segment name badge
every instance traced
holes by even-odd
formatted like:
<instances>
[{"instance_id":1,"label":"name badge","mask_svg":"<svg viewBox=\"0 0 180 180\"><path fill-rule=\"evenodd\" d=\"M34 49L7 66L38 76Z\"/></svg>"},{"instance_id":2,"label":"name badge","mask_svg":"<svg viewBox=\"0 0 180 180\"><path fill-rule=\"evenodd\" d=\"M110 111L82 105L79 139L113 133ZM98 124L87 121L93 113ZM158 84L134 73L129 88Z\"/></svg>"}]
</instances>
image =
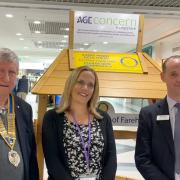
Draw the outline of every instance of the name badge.
<instances>
[{"instance_id":1,"label":"name badge","mask_svg":"<svg viewBox=\"0 0 180 180\"><path fill-rule=\"evenodd\" d=\"M96 180L96 176L94 175L87 175L83 176L80 176L80 180Z\"/></svg>"},{"instance_id":2,"label":"name badge","mask_svg":"<svg viewBox=\"0 0 180 180\"><path fill-rule=\"evenodd\" d=\"M80 177L80 180L96 180L96 177Z\"/></svg>"},{"instance_id":3,"label":"name badge","mask_svg":"<svg viewBox=\"0 0 180 180\"><path fill-rule=\"evenodd\" d=\"M155 120L160 121L169 120L170 119L169 115L157 115L157 119Z\"/></svg>"}]
</instances>

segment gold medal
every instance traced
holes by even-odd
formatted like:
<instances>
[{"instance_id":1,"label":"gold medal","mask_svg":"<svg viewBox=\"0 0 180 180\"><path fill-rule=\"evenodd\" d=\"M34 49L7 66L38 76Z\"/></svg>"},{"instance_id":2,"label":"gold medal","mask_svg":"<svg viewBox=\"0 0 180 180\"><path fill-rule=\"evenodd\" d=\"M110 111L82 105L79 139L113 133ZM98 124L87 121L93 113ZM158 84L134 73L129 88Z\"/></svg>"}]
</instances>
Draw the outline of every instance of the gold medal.
<instances>
[{"instance_id":1,"label":"gold medal","mask_svg":"<svg viewBox=\"0 0 180 180\"><path fill-rule=\"evenodd\" d=\"M19 154L15 151L13 150L16 142L16 134L15 121L14 104L14 98L11 94L8 101L8 112L7 117L8 123L8 127L7 131L1 119L0 120L0 134L4 140L5 142L9 147L11 149L8 154L8 158L10 163L16 167L18 166L20 162L20 158Z\"/></svg>"},{"instance_id":2,"label":"gold medal","mask_svg":"<svg viewBox=\"0 0 180 180\"><path fill-rule=\"evenodd\" d=\"M10 163L16 167L18 167L18 166L20 162L20 157L18 153L16 151L12 150L11 151L10 150L8 154L8 158L10 162Z\"/></svg>"}]
</instances>

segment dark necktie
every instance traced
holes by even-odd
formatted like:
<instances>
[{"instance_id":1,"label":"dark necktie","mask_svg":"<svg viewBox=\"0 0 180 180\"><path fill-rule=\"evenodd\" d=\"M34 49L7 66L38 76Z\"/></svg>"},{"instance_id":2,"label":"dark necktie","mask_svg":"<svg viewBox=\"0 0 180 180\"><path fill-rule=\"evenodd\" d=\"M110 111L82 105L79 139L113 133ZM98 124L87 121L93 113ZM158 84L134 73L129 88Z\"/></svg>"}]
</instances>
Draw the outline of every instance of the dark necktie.
<instances>
[{"instance_id":1,"label":"dark necktie","mask_svg":"<svg viewBox=\"0 0 180 180\"><path fill-rule=\"evenodd\" d=\"M180 103L178 103L174 106L178 109L176 114L175 117L175 124L174 133L174 137L175 153L175 172L178 174L180 174Z\"/></svg>"}]
</instances>

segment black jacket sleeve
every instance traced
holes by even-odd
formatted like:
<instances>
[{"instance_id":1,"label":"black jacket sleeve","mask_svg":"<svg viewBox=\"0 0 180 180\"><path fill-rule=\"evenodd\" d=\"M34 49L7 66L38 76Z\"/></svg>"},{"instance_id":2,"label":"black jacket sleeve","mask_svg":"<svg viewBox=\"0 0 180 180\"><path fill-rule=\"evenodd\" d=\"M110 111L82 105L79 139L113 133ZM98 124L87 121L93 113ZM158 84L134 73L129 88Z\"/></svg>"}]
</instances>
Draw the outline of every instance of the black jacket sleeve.
<instances>
[{"instance_id":1,"label":"black jacket sleeve","mask_svg":"<svg viewBox=\"0 0 180 180\"><path fill-rule=\"evenodd\" d=\"M104 117L102 121L102 127L105 140L104 158L103 158L104 160L102 172L102 180L114 180L115 178L116 171L117 167L117 163L116 150L115 141L113 131L112 124L110 116L106 113L105 112L101 112L101 113L103 116Z\"/></svg>"},{"instance_id":2,"label":"black jacket sleeve","mask_svg":"<svg viewBox=\"0 0 180 180\"><path fill-rule=\"evenodd\" d=\"M62 156L59 149L58 144L58 128L61 128L57 126L57 120L61 121L61 119L57 119L58 115L55 111L56 110L51 110L47 112L46 113L43 120L42 131L42 142L43 150L45 158L46 164L48 170L49 178L47 179L52 180L57 180L61 179L66 180L72 180L72 178L67 170L64 165L62 161Z\"/></svg>"},{"instance_id":3,"label":"black jacket sleeve","mask_svg":"<svg viewBox=\"0 0 180 180\"><path fill-rule=\"evenodd\" d=\"M33 180L39 180L39 171L38 167L37 158L36 153L37 155L36 148L36 143L34 133L32 118L32 114L32 110L30 107L30 116L28 117L31 117L30 119L30 123L29 126L28 126L31 133L30 134L31 150L31 152L29 160L29 174L30 178L28 179Z\"/></svg>"}]
</instances>

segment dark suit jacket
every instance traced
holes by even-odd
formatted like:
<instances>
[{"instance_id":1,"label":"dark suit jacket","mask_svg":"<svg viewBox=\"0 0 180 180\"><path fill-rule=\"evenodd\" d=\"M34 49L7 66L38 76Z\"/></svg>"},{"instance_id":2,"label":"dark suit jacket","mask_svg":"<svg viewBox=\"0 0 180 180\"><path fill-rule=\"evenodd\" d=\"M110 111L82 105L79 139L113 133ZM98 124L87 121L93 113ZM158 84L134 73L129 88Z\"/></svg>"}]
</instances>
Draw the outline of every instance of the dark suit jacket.
<instances>
[{"instance_id":1,"label":"dark suit jacket","mask_svg":"<svg viewBox=\"0 0 180 180\"><path fill-rule=\"evenodd\" d=\"M139 117L139 125L137 133L136 147L135 152L135 158L136 166L140 172L146 180L174 180L175 178L174 174L175 172L174 168L175 160L174 144L170 120L157 121L157 115L169 115L168 105L166 98L165 99L147 107L141 109Z\"/></svg>"},{"instance_id":2,"label":"dark suit jacket","mask_svg":"<svg viewBox=\"0 0 180 180\"><path fill-rule=\"evenodd\" d=\"M34 134L32 119L32 109L30 105L21 99L15 96L15 112L17 132L17 136L19 137L19 141L23 159L24 165L24 180L38 180L39 178L38 172L38 168L36 156L36 146Z\"/></svg>"},{"instance_id":3,"label":"dark suit jacket","mask_svg":"<svg viewBox=\"0 0 180 180\"><path fill-rule=\"evenodd\" d=\"M64 113L59 114L54 111L56 110L51 110L47 112L46 113L44 117L42 131L42 141L44 154L48 171L49 176L49 180L73 180L73 179L70 174L70 172L68 168L67 156L65 155L65 151L63 143L63 123ZM117 166L116 153L115 142L113 134L112 126L110 117L105 113L101 112L103 117L105 117L101 120L99 120L103 135L104 139L104 143L103 163L102 176L102 180L114 180Z\"/></svg>"}]
</instances>

